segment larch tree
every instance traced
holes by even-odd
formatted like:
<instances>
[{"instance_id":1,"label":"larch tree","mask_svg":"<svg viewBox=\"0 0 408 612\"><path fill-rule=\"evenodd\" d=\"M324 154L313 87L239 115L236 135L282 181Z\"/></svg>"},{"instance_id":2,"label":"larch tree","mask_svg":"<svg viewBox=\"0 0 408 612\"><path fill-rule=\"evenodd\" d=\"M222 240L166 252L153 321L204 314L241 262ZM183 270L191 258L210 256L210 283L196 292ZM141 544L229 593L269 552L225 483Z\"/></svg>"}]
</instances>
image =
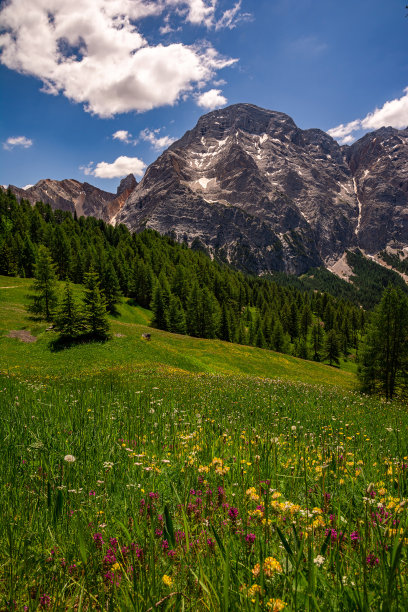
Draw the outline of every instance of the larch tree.
<instances>
[{"instance_id":1,"label":"larch tree","mask_svg":"<svg viewBox=\"0 0 408 612\"><path fill-rule=\"evenodd\" d=\"M35 279L33 286L35 293L32 297L31 295L32 303L29 307L30 312L44 317L47 321L51 321L58 302L57 289L56 267L52 259L49 251L44 245L40 245L34 270Z\"/></svg>"},{"instance_id":2,"label":"larch tree","mask_svg":"<svg viewBox=\"0 0 408 612\"><path fill-rule=\"evenodd\" d=\"M387 399L392 399L401 384L405 384L408 371L408 299L399 288L389 287L384 291L381 301L374 311L362 352L359 374L362 390L368 392L379 392L384 394Z\"/></svg>"}]
</instances>

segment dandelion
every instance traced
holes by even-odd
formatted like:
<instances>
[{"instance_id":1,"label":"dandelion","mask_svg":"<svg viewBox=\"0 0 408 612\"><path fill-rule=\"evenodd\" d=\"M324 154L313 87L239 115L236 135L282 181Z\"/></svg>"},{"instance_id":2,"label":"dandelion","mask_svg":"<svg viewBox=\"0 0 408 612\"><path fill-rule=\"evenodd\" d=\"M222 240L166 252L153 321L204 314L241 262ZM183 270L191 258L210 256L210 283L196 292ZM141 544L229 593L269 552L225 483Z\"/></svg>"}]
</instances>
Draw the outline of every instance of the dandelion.
<instances>
[{"instance_id":1,"label":"dandelion","mask_svg":"<svg viewBox=\"0 0 408 612\"><path fill-rule=\"evenodd\" d=\"M71 455L72 454L68 454L64 456L64 461L68 463L74 463L76 460L75 456Z\"/></svg>"}]
</instances>

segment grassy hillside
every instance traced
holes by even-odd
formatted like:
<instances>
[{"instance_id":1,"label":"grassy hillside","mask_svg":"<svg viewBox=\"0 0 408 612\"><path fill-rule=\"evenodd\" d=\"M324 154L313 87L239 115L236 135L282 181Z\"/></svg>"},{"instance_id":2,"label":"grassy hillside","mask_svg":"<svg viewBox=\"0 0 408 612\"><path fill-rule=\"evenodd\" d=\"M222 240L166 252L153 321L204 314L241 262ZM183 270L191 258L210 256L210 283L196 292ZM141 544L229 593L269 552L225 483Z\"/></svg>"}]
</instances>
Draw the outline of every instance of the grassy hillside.
<instances>
[{"instance_id":1,"label":"grassy hillside","mask_svg":"<svg viewBox=\"0 0 408 612\"><path fill-rule=\"evenodd\" d=\"M119 307L119 316L112 319L112 339L107 342L73 346L59 351L53 351L50 346L56 335L53 331L46 331L47 323L33 319L28 315L25 308L31 281L26 279L5 277L0 276L0 368L4 372L37 378L71 378L102 373L130 377L143 371L158 372L210 373L244 375L299 381L309 383L334 385L352 390L356 383L355 375L348 371L331 368L325 365L266 350L214 340L206 340L173 334L149 328L150 312L125 301ZM27 330L37 341L29 343L8 336L11 330ZM144 332L153 334L150 343L141 337ZM75 291L80 292L81 288L77 286Z\"/></svg>"},{"instance_id":2,"label":"grassy hillside","mask_svg":"<svg viewBox=\"0 0 408 612\"><path fill-rule=\"evenodd\" d=\"M200 612L266 612L384 610L408 610L407 568L408 524L408 416L405 407L370 398L353 391L355 374L257 348L169 334L149 328L150 312L124 302L112 324L112 339L103 344L79 345L60 351L50 350L56 334L28 316L24 306L30 281L0 276L0 472L3 480L0 489L0 610L102 610ZM144 331L153 332L150 343L140 338Z\"/></svg>"}]
</instances>

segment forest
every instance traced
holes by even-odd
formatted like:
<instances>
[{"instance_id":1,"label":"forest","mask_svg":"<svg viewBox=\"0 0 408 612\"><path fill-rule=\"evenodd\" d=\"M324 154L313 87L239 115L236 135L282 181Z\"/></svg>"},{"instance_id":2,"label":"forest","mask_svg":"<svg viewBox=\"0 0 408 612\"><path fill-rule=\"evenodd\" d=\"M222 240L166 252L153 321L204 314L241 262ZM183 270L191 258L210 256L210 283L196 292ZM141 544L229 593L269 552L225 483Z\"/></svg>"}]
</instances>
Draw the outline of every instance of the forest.
<instances>
[{"instance_id":1,"label":"forest","mask_svg":"<svg viewBox=\"0 0 408 612\"><path fill-rule=\"evenodd\" d=\"M0 192L0 275L34 277L40 246L46 249L57 279L83 285L92 274L96 278L107 311L115 316L115 306L123 297L153 311L153 326L171 332L205 338L213 338L270 349L336 365L341 357L346 359L355 357L360 339L366 325L367 313L356 301L355 294L349 295L354 300L335 297L323 289L324 274L320 275L320 289L316 290L306 283L281 274L266 278L253 277L210 259L205 253L191 249L151 230L132 234L123 224L115 227L94 218L77 217L66 211L52 210L50 206L39 202L33 206L27 201L18 202L11 192Z\"/></svg>"}]
</instances>

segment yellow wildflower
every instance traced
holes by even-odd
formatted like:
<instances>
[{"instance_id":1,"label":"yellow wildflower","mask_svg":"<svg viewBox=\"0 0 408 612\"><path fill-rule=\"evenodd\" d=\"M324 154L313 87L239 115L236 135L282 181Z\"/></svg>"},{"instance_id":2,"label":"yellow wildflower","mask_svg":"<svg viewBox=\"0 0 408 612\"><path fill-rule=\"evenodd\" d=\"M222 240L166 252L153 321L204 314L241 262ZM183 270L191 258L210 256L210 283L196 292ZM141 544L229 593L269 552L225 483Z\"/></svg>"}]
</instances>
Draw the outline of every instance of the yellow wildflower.
<instances>
[{"instance_id":1,"label":"yellow wildflower","mask_svg":"<svg viewBox=\"0 0 408 612\"><path fill-rule=\"evenodd\" d=\"M173 579L169 576L165 574L162 579L163 582L166 586L171 587L173 584Z\"/></svg>"},{"instance_id":2,"label":"yellow wildflower","mask_svg":"<svg viewBox=\"0 0 408 612\"><path fill-rule=\"evenodd\" d=\"M286 603L280 599L276 598L271 598L266 604L267 608L273 612L279 612L285 608L286 607Z\"/></svg>"}]
</instances>

